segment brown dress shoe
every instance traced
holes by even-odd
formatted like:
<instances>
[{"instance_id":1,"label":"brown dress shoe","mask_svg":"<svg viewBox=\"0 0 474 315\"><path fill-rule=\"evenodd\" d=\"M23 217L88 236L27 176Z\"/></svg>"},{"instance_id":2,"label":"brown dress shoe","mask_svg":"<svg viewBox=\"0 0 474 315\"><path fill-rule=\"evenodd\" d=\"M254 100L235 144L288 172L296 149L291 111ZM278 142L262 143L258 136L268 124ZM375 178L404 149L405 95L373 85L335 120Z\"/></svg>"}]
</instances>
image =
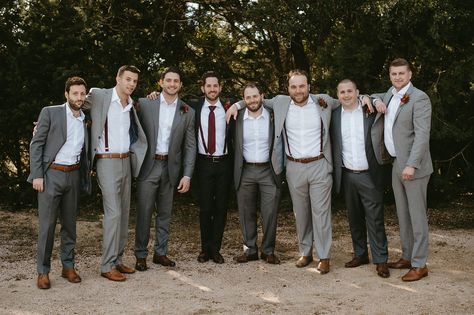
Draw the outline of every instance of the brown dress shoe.
<instances>
[{"instance_id":1,"label":"brown dress shoe","mask_svg":"<svg viewBox=\"0 0 474 315\"><path fill-rule=\"evenodd\" d=\"M157 264L161 264L162 266L175 267L176 265L176 263L168 258L166 255L161 255L163 256L158 255L154 255L153 258L153 263Z\"/></svg>"},{"instance_id":2,"label":"brown dress shoe","mask_svg":"<svg viewBox=\"0 0 474 315\"><path fill-rule=\"evenodd\" d=\"M399 260L395 262L391 262L387 263L387 265L389 268L396 269L410 269L411 267L411 262L402 258L399 259Z\"/></svg>"},{"instance_id":3,"label":"brown dress shoe","mask_svg":"<svg viewBox=\"0 0 474 315\"><path fill-rule=\"evenodd\" d=\"M387 278L390 277L390 272L388 268L387 263L378 263L380 264L376 264L376 269L377 275L383 278Z\"/></svg>"},{"instance_id":4,"label":"brown dress shoe","mask_svg":"<svg viewBox=\"0 0 474 315\"><path fill-rule=\"evenodd\" d=\"M425 267L415 267L411 268L409 272L402 277L402 280L405 281L416 281L421 279L424 277L428 276L428 269L425 265Z\"/></svg>"},{"instance_id":5,"label":"brown dress shoe","mask_svg":"<svg viewBox=\"0 0 474 315\"><path fill-rule=\"evenodd\" d=\"M261 253L260 255L261 259L265 261L270 264L280 264L280 261L278 257L273 253L266 255L268 254Z\"/></svg>"},{"instance_id":6,"label":"brown dress shoe","mask_svg":"<svg viewBox=\"0 0 474 315\"><path fill-rule=\"evenodd\" d=\"M254 261L258 260L258 254L256 253L250 254L248 255L244 253L245 254L243 254L239 256L235 256L234 259L237 263L246 263L250 261Z\"/></svg>"},{"instance_id":7,"label":"brown dress shoe","mask_svg":"<svg viewBox=\"0 0 474 315\"><path fill-rule=\"evenodd\" d=\"M325 274L329 272L330 270L330 266L329 259L320 259L318 264L317 269L320 273L321 274Z\"/></svg>"},{"instance_id":8,"label":"brown dress shoe","mask_svg":"<svg viewBox=\"0 0 474 315\"><path fill-rule=\"evenodd\" d=\"M48 273L39 273L38 276L37 283L37 287L40 289L49 289L51 286Z\"/></svg>"},{"instance_id":9,"label":"brown dress shoe","mask_svg":"<svg viewBox=\"0 0 474 315\"><path fill-rule=\"evenodd\" d=\"M208 253L204 251L202 251L197 258L198 262L203 263L208 262L210 258Z\"/></svg>"},{"instance_id":10,"label":"brown dress shoe","mask_svg":"<svg viewBox=\"0 0 474 315\"><path fill-rule=\"evenodd\" d=\"M62 271L61 275L62 277L67 279L69 282L73 283L77 283L81 282L81 278L80 277L76 272L74 268L63 268Z\"/></svg>"},{"instance_id":11,"label":"brown dress shoe","mask_svg":"<svg viewBox=\"0 0 474 315\"><path fill-rule=\"evenodd\" d=\"M314 260L312 256L302 256L297 260L296 265L296 267L300 268L305 267Z\"/></svg>"},{"instance_id":12,"label":"brown dress shoe","mask_svg":"<svg viewBox=\"0 0 474 315\"><path fill-rule=\"evenodd\" d=\"M344 264L345 268L351 268L358 267L365 264L369 264L369 259L366 257L363 258L361 257L354 256L352 260Z\"/></svg>"},{"instance_id":13,"label":"brown dress shoe","mask_svg":"<svg viewBox=\"0 0 474 315\"><path fill-rule=\"evenodd\" d=\"M146 271L148 269L146 261L146 258L137 258L136 261L135 269L139 271Z\"/></svg>"},{"instance_id":14,"label":"brown dress shoe","mask_svg":"<svg viewBox=\"0 0 474 315\"><path fill-rule=\"evenodd\" d=\"M223 264L224 263L224 259L222 255L218 252L216 252L212 254L212 259L215 263L219 264Z\"/></svg>"},{"instance_id":15,"label":"brown dress shoe","mask_svg":"<svg viewBox=\"0 0 474 315\"><path fill-rule=\"evenodd\" d=\"M135 269L128 267L127 266L123 264L118 264L120 265L116 265L116 269L120 272L124 274L131 274L135 273Z\"/></svg>"},{"instance_id":16,"label":"brown dress shoe","mask_svg":"<svg viewBox=\"0 0 474 315\"><path fill-rule=\"evenodd\" d=\"M103 273L101 273L101 276L108 279L108 280L115 281L125 281L126 279L126 277L120 272L115 268L112 268L111 271Z\"/></svg>"}]
</instances>

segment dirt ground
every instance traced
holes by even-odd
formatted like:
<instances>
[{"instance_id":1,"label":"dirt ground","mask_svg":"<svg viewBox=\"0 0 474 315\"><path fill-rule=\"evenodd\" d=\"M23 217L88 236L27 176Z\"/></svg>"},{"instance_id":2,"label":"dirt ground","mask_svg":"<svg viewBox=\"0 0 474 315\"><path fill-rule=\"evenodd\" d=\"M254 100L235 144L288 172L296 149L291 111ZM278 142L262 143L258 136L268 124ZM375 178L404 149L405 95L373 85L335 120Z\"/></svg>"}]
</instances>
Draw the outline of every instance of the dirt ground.
<instances>
[{"instance_id":1,"label":"dirt ground","mask_svg":"<svg viewBox=\"0 0 474 315\"><path fill-rule=\"evenodd\" d=\"M83 215L77 224L78 240L76 251L77 268L83 280L81 284L72 284L60 277L61 267L58 257L58 236L53 254L50 291L36 289L35 251L37 232L37 217L34 210L19 212L0 211L0 314L251 314L255 313L272 314L444 314L474 314L474 232L473 227L455 228L442 226L451 219L440 213L430 231L429 277L413 283L405 283L400 280L405 271L392 270L390 279L378 278L373 264L351 269L344 268L344 262L351 259L351 243L345 213L341 211L333 215L333 239L331 272L320 276L314 262L307 268L297 269L294 264L298 256L294 217L290 212L280 213L277 235L277 254L282 260L281 265L269 265L262 261L237 264L231 258L241 253L242 249L237 213L230 212L222 252L226 262L220 266L211 262L200 264L196 260L199 249L199 232L196 206L183 210L175 210L171 228L169 256L177 261L175 269L154 265L148 257L149 271L132 273L124 283L115 283L102 278L99 273L102 231L100 218L90 219ZM390 258L395 259L400 255L398 229L393 212L387 219ZM132 214L125 263L134 266L132 247L134 237L134 223ZM472 208L467 218L472 222ZM458 221L466 220L457 216Z\"/></svg>"}]
</instances>

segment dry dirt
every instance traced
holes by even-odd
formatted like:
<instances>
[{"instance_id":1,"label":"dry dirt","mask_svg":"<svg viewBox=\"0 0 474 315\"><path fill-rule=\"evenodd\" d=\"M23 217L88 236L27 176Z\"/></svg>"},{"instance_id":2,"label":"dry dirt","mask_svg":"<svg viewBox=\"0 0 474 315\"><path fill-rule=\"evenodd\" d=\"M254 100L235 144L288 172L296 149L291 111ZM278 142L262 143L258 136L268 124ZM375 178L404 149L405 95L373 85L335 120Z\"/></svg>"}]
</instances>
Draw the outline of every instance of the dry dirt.
<instances>
[{"instance_id":1,"label":"dry dirt","mask_svg":"<svg viewBox=\"0 0 474 315\"><path fill-rule=\"evenodd\" d=\"M78 221L77 268L83 280L81 284L70 284L60 276L61 267L58 258L58 236L53 254L50 291L36 289L35 251L37 227L37 217L34 211L16 213L0 210L0 314L251 314L255 313L272 314L401 314L474 314L474 268L471 262L474 256L474 229L470 228L459 229L431 227L430 238L429 277L417 282L405 283L400 280L405 271L393 270L389 279L377 277L373 264L347 270L342 265L351 258L351 243L345 216L342 211L333 215L333 240L331 272L325 275L318 274L315 263L301 270L293 265L298 257L294 219L291 213L280 213L277 237L277 255L283 260L281 265L269 265L261 261L238 265L231 260L233 256L241 253L241 239L236 211L229 214L222 253L226 261L222 266L211 262L200 264L196 260L199 249L199 238L197 212L195 205L185 210L177 210L172 221L169 255L178 262L176 268L167 268L152 264L149 257L149 271L132 274L124 283L114 283L103 278L99 275L101 231L101 220L88 220L84 216ZM398 258L400 254L398 228L393 215L387 219L390 258ZM131 215L129 239L125 260L128 265L135 265L131 244L134 240L133 219Z\"/></svg>"}]
</instances>

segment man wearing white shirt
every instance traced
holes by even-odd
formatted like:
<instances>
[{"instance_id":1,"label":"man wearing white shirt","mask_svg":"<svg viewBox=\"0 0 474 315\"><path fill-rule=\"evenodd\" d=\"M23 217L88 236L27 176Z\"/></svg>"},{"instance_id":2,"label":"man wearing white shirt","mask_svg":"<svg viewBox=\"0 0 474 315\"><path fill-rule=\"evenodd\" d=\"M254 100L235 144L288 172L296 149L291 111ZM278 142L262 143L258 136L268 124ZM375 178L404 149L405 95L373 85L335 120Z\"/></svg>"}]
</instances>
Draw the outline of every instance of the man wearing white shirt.
<instances>
[{"instance_id":1,"label":"man wearing white shirt","mask_svg":"<svg viewBox=\"0 0 474 315\"><path fill-rule=\"evenodd\" d=\"M43 108L40 114L36 131L30 145L30 173L28 180L38 192L38 209L39 225L37 255L37 269L38 273L37 286L41 289L49 289L51 285L49 279L50 263L54 241L55 228L58 215L61 223L61 246L60 255L63 268L61 275L70 282L75 283L82 282L75 270L76 218L80 189L90 194L90 181L87 154L87 130L84 120L85 116L81 110L85 100L87 87L85 81L78 77L73 77L66 81L65 90L66 104Z\"/></svg>"},{"instance_id":2,"label":"man wearing white shirt","mask_svg":"<svg viewBox=\"0 0 474 315\"><path fill-rule=\"evenodd\" d=\"M281 177L275 174L270 157L272 151L274 127L273 122L273 113L262 106L263 96L255 84L249 82L243 90L243 98L247 106L239 116L235 124L234 157L234 182L236 191L240 222L244 246L244 253L233 258L239 263L244 263L249 261L258 260L257 231L257 221L258 195L260 195L260 209L262 218L263 232L262 246L260 258L271 264L279 264L281 260L274 254L275 246L278 207L280 196ZM282 153L282 149L278 152Z\"/></svg>"},{"instance_id":3,"label":"man wearing white shirt","mask_svg":"<svg viewBox=\"0 0 474 315\"><path fill-rule=\"evenodd\" d=\"M182 86L181 74L178 68L168 67L161 75L159 83L162 88L159 98L155 100L140 98L138 115L148 141L148 147L146 155L137 183L137 212L135 249L136 263L135 268L140 271L145 271L147 267L146 260L148 253L147 247L149 240L152 213L156 209L155 227L156 233L154 249L153 262L165 266L174 267L176 263L167 257L168 240L174 191L175 186L180 194L189 191L191 177L193 173L196 153L196 141L194 131L194 110L182 101L178 94Z\"/></svg>"}]
</instances>

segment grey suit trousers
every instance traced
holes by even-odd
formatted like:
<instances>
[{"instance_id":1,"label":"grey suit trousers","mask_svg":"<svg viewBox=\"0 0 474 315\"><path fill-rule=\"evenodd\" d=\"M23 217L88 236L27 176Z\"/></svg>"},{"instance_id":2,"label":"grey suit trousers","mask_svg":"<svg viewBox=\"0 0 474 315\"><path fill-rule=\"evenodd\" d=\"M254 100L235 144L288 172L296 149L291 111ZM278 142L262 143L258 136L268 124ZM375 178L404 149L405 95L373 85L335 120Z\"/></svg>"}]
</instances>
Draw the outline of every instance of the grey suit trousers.
<instances>
[{"instance_id":1,"label":"grey suit trousers","mask_svg":"<svg viewBox=\"0 0 474 315\"><path fill-rule=\"evenodd\" d=\"M135 246L135 256L138 258L146 258L148 254L147 248L149 240L152 215L155 208L157 212L155 223L156 234L155 238L154 253L159 256L166 255L167 251L173 199L173 188L169 180L168 167L168 161L163 161L155 160L152 170L146 179L137 180L137 216Z\"/></svg>"},{"instance_id":2,"label":"grey suit trousers","mask_svg":"<svg viewBox=\"0 0 474 315\"><path fill-rule=\"evenodd\" d=\"M244 245L244 252L248 255L257 253L258 249L257 242L257 218L258 196L260 193L260 208L262 219L263 238L261 251L268 255L274 253L276 236L278 206L280 197L280 190L275 183L270 166L257 166L244 164L243 171L239 188L236 192L239 212L239 216Z\"/></svg>"},{"instance_id":3,"label":"grey suit trousers","mask_svg":"<svg viewBox=\"0 0 474 315\"><path fill-rule=\"evenodd\" d=\"M117 265L122 264L122 259L127 241L130 205L131 183L131 167L129 158L119 159L118 158L110 159L98 159L96 163L97 167L97 174L98 182L102 192L104 213L103 226L103 242L102 247L103 251L101 267L101 272L108 272Z\"/></svg>"},{"instance_id":4,"label":"grey suit trousers","mask_svg":"<svg viewBox=\"0 0 474 315\"><path fill-rule=\"evenodd\" d=\"M79 199L80 189L80 172L77 170L70 172L63 172L58 170L50 169L44 174L44 191L38 194L38 208L39 226L37 252L37 269L38 273L50 273L50 263L54 241L54 237L57 218L59 216L61 227L60 234L61 240L60 251L61 261L64 268L74 268L74 259L75 255L74 251L76 240L76 217Z\"/></svg>"},{"instance_id":5,"label":"grey suit trousers","mask_svg":"<svg viewBox=\"0 0 474 315\"><path fill-rule=\"evenodd\" d=\"M332 241L331 210L331 192L332 184L331 167L325 158L305 164L287 160L286 176L291 197L296 221L300 255L305 256L312 256L312 252L313 240L315 245L317 254L320 259L325 259L330 258L330 252Z\"/></svg>"}]
</instances>

